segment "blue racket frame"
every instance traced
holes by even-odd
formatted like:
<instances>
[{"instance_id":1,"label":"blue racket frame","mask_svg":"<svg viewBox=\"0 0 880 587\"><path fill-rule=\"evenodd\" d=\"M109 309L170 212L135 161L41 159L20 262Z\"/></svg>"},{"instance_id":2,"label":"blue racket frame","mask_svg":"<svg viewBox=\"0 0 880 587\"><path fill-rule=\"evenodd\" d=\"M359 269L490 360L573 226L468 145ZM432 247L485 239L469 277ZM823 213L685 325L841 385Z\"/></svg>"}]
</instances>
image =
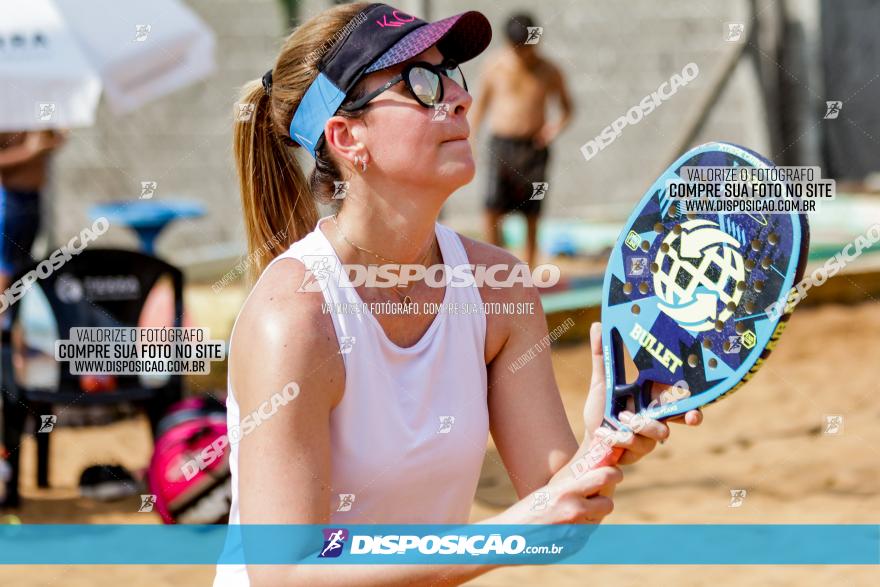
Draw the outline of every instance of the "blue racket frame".
<instances>
[{"instance_id":1,"label":"blue racket frame","mask_svg":"<svg viewBox=\"0 0 880 587\"><path fill-rule=\"evenodd\" d=\"M795 213L773 214L703 213L687 216L666 194L668 181L686 182L679 174L682 166L742 166L768 168L774 165L754 152L734 144L715 142L699 146L682 155L653 183L629 217L612 251L603 284L602 339L607 388L605 426L627 428L617 417L632 397L636 412L655 419L668 419L708 404L741 387L762 364L782 332L792 307L780 314L768 315L764 309L777 302L784 306L791 289L802 276L806 262L809 234L807 216ZM690 299L676 294L693 279L712 281L705 275L680 277L674 263L684 257L681 247L687 238L689 259L695 246L708 243L701 251L700 264L708 250L722 266L707 264L719 275L744 275L734 283L742 292L733 305L730 291L697 286ZM690 396L660 404L650 403L652 383L674 386L684 382ZM684 320L685 315L694 315L690 304L701 303L706 310L714 295L716 318L728 317L705 330L705 322ZM627 384L623 366L622 347L626 348L640 370L637 381ZM736 273L737 261L752 268ZM659 297L654 289L658 283L663 291ZM670 268L676 275L664 273Z\"/></svg>"}]
</instances>

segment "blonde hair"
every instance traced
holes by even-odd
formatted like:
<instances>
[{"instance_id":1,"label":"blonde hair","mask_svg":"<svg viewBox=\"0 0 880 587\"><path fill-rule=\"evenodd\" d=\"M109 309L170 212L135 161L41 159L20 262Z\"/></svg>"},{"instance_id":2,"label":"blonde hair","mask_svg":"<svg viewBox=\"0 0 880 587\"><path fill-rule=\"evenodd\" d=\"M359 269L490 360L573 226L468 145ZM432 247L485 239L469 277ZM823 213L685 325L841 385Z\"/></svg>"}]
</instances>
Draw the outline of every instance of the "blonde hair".
<instances>
[{"instance_id":1,"label":"blonde hair","mask_svg":"<svg viewBox=\"0 0 880 587\"><path fill-rule=\"evenodd\" d=\"M317 201L332 202L333 182L341 179L340 168L330 159L324 140L316 153L315 168L308 180L294 156L294 149L300 146L289 137L289 126L294 113L309 86L319 73L317 67L320 56L329 51L352 20L369 5L364 3L335 6L311 18L295 29L285 40L273 68L271 92L267 94L260 78L243 85L239 101L239 112L248 113L234 124L233 151L239 183L251 265L251 280L258 276L273 258L313 230L318 218ZM363 114L363 109L355 112L338 112L342 116L357 118ZM348 98L355 99L362 93L357 87Z\"/></svg>"}]
</instances>

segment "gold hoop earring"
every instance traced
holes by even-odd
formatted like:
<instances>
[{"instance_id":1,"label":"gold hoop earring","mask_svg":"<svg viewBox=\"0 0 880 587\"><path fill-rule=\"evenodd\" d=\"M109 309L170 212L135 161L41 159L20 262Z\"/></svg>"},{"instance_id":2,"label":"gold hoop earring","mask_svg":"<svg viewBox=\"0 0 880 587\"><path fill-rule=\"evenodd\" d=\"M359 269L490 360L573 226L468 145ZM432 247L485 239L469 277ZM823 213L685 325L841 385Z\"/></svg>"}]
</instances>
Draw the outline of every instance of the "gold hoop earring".
<instances>
[{"instance_id":1,"label":"gold hoop earring","mask_svg":"<svg viewBox=\"0 0 880 587\"><path fill-rule=\"evenodd\" d=\"M362 173L366 171L367 167L367 165L366 158L361 158L360 156L356 156L355 159L355 164L359 166L360 166L361 170Z\"/></svg>"}]
</instances>

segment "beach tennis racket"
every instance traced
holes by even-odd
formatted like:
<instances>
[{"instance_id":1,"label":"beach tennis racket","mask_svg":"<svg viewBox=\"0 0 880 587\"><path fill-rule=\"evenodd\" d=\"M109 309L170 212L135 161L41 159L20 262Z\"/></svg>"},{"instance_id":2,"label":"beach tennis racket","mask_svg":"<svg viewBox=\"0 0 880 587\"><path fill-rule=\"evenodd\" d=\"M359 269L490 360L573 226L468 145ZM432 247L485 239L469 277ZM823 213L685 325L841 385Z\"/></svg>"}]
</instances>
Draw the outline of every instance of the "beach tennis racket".
<instances>
[{"instance_id":1,"label":"beach tennis racket","mask_svg":"<svg viewBox=\"0 0 880 587\"><path fill-rule=\"evenodd\" d=\"M675 417L723 398L740 388L762 366L784 329L794 305L786 303L793 286L802 278L807 258L809 231L805 213L686 213L684 201L673 201L667 194L669 182L686 182L687 167L773 168L772 163L753 152L736 145L716 142L696 147L679 158L654 182L628 219L612 251L604 279L602 311L602 341L606 378L606 406L603 426L614 429L629 429L617 418L624 409L658 420ZM624 350L628 352L639 372L635 380L626 380ZM616 463L623 449L616 446L592 467ZM670 387L658 396L651 397L657 385ZM780 312L765 311L775 303Z\"/></svg>"}]
</instances>

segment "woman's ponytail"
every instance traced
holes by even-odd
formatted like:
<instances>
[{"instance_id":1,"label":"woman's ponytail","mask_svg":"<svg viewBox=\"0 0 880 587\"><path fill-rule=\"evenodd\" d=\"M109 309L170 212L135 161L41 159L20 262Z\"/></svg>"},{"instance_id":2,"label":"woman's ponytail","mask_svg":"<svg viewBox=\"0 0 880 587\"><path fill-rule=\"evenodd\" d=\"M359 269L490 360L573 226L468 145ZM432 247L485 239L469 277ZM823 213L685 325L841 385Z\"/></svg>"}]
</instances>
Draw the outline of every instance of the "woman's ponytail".
<instances>
[{"instance_id":1,"label":"woman's ponytail","mask_svg":"<svg viewBox=\"0 0 880 587\"><path fill-rule=\"evenodd\" d=\"M316 204L309 188L309 183L294 156L291 148L273 131L270 110L270 97L265 91L259 79L248 83L243 89L237 109L233 140L247 239L249 257L252 261L252 278L259 275L273 258L288 248L291 243L300 239L314 228L318 215Z\"/></svg>"},{"instance_id":2,"label":"woman's ponytail","mask_svg":"<svg viewBox=\"0 0 880 587\"><path fill-rule=\"evenodd\" d=\"M300 25L284 42L272 73L271 91L267 91L261 78L248 82L243 88L236 108L233 138L233 151L237 170L247 237L252 278L258 276L273 258L314 229L318 219L317 201L324 200L333 193L332 182L341 178L338 170L322 148L318 152L317 170L308 179L293 153L297 145L288 135L289 124L298 105L308 87L318 74L317 62L321 55L330 49L344 27L368 5L364 4L346 4L329 9ZM345 114L354 117L360 113Z\"/></svg>"}]
</instances>

